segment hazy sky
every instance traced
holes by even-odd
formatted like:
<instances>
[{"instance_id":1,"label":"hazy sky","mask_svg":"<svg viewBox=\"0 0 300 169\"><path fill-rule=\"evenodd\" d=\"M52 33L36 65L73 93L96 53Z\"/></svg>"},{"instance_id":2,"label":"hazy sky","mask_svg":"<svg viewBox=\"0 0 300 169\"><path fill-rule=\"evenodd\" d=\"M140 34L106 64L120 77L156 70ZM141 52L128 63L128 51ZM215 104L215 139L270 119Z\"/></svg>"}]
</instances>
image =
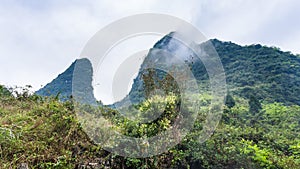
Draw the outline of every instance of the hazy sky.
<instances>
[{"instance_id":1,"label":"hazy sky","mask_svg":"<svg viewBox=\"0 0 300 169\"><path fill-rule=\"evenodd\" d=\"M291 51L294 53L300 53L300 1L296 0L191 0L106 0L45 0L41 1L33 0L0 0L0 84L11 86L17 85L22 86L29 84L37 89L49 82L66 69L79 55L86 42L99 30L104 26L120 18L134 14L145 13L160 13L169 14L180 18L190 22L194 25L208 38L216 38L221 40L230 41L241 44L248 44L259 43L271 46L277 46L286 51Z\"/></svg>"}]
</instances>

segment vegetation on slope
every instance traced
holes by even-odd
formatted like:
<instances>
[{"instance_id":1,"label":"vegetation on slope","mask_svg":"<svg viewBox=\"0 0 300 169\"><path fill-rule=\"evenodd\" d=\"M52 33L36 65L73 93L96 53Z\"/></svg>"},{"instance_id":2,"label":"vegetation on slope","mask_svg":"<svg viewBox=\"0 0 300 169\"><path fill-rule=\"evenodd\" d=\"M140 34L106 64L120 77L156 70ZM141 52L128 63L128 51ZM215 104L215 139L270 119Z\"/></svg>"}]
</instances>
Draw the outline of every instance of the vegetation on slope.
<instances>
[{"instance_id":1,"label":"vegetation on slope","mask_svg":"<svg viewBox=\"0 0 300 169\"><path fill-rule=\"evenodd\" d=\"M156 156L145 158L131 158L121 157L104 150L102 144L98 145L88 137L89 131L83 130L86 124L80 123L75 111L73 99L69 99L61 103L62 98L71 95L72 88L70 80L72 80L74 65L42 90L45 92L50 91L49 97L41 97L37 95L30 95L27 89L11 91L0 85L0 168L15 168L22 163L27 163L30 168L81 168L89 164L96 168L213 168L243 168L300 169L300 104L299 100L300 90L300 57L287 52L283 52L276 48L272 48L259 45L241 46L228 42L221 42L217 40L211 40L221 58L227 77L227 81L231 95L227 95L226 104L221 121L211 137L204 144L199 141L212 96L204 92L200 95L190 95L203 103L191 132L176 146L164 153ZM149 137L161 132L174 125L179 109L189 112L189 107L179 107L181 97L177 87L172 78L158 72L149 71L147 75L154 79L141 75L139 79L135 79L133 92L139 92L138 87L149 84L143 92L148 97L140 103L131 107L125 114L104 106L92 107L88 105L83 105L80 110L90 118L88 122L91 127L98 122L99 115L92 112L99 113L114 125L114 129L126 136L139 137ZM207 75L201 61L188 61L195 76L199 82L207 80ZM79 90L83 97L86 93L92 101L91 72L91 66L83 67L88 79L84 80L84 90ZM142 118L160 113L160 117L149 123L141 123L138 118ZM150 95L155 88L163 89L168 96ZM137 119L128 119L121 115L131 115ZM138 93L129 96L137 100ZM102 128L99 136L107 134ZM138 114L133 114L134 110L139 110ZM146 77L145 84L140 81ZM128 150L127 146L123 148L124 152ZM65 90L64 83L69 83ZM159 42L154 46L159 47Z\"/></svg>"},{"instance_id":2,"label":"vegetation on slope","mask_svg":"<svg viewBox=\"0 0 300 169\"><path fill-rule=\"evenodd\" d=\"M261 99L272 102L281 102L289 105L296 104L300 105L300 55L295 55L289 52L284 52L279 49L280 48L263 46L259 44L246 46L242 46L229 42L222 42L215 39L211 41L215 47L220 57L225 70L227 82L231 91L235 94L237 94L245 98L249 98L252 93L256 93L258 98Z\"/></svg>"},{"instance_id":3,"label":"vegetation on slope","mask_svg":"<svg viewBox=\"0 0 300 169\"><path fill-rule=\"evenodd\" d=\"M47 84L47 85L35 92L35 94L42 96L54 96L58 95L60 100L64 101L68 100L71 96L75 94L71 92L76 92L76 96L82 98L79 98L90 102L95 102L95 99L93 93L92 81L93 75L93 71L92 66L89 60L84 58L82 59L78 59L73 62L67 69L51 82ZM76 78L74 82L74 77L76 77ZM79 80L81 81L77 80L76 79L81 79ZM74 86L76 87L74 90Z\"/></svg>"},{"instance_id":4,"label":"vegetation on slope","mask_svg":"<svg viewBox=\"0 0 300 169\"><path fill-rule=\"evenodd\" d=\"M124 158L110 153L102 149L100 145L94 144L82 129L82 125L77 120L72 102L61 102L56 98L44 98L34 95L29 95L25 93L17 96L0 96L0 168L15 168L22 163L28 163L30 168L78 168L84 164L95 163L98 168L108 167L113 168L281 168L292 169L300 168L300 140L299 136L300 128L300 107L295 105L291 106L286 106L280 103L247 104L249 101L233 96L231 101L227 103L222 120L214 134L205 143L199 143L198 137L202 129L202 124L207 108L203 108L193 129L179 145L160 155L147 158ZM174 98L170 100L156 97L156 99L147 101L155 104L166 101L171 105L166 107L166 114L155 122L146 126L135 121L120 118L118 112L104 107L95 108L103 113L105 118L110 119L116 126L120 132L126 135L138 137L154 135L160 129L171 127L172 122L165 119L172 119L176 112ZM155 113L155 109L150 109L146 101L137 107L143 109ZM203 95L198 98L209 103L211 96ZM251 110L259 110L254 112Z\"/></svg>"},{"instance_id":5,"label":"vegetation on slope","mask_svg":"<svg viewBox=\"0 0 300 169\"><path fill-rule=\"evenodd\" d=\"M220 58L225 71L228 88L230 92L243 98L248 99L252 93L256 93L258 99L273 102L280 102L289 105L295 104L300 105L300 56L288 52L284 52L279 49L280 48L263 46L258 44L243 46L230 42L223 42L216 39L212 39L197 46L208 54L214 55L211 51L211 46L213 45ZM189 65L194 76L200 84L207 86L209 78L205 67L201 60L187 47L181 42L172 37L174 33L167 35L155 44L153 48L164 50L175 55L177 51L176 49L181 49L180 53L185 59L187 64ZM141 75L138 75L133 84L132 89L129 94L133 101L143 97L143 80ZM151 55L151 49L148 55L145 60Z\"/></svg>"},{"instance_id":6,"label":"vegetation on slope","mask_svg":"<svg viewBox=\"0 0 300 169\"><path fill-rule=\"evenodd\" d=\"M300 56L287 52L282 52L279 48L263 46L258 44L246 46L241 46L231 42L223 42L216 39L213 39L208 42L197 45L208 53L207 44L212 44L215 48L220 58L224 68L229 91L235 95L248 99L252 93L257 93L256 97L260 100L272 102L280 102L286 105L300 104ZM90 62L86 59L81 59L75 61L69 68L50 83L35 93L42 96L55 96L60 92L60 100L67 100L72 94L73 73L76 63L81 64L78 72L82 72L82 84L76 86L82 87L78 91L82 93L86 93L87 100L91 100L91 102L95 102L93 97L92 78L92 68ZM208 82L208 75L204 66L200 59L197 59L188 48L184 52L186 63L190 65L193 74L200 84L207 86ZM173 38L174 31L164 37L153 46L153 48L165 50L172 54L176 53L176 47L181 49L185 47L182 43ZM140 71L133 84L130 92L128 96L132 102L137 103L144 100L144 95L142 71ZM148 55L145 60L149 59L151 55L151 49ZM157 74L163 74L161 71ZM159 56L153 58L159 58L159 57ZM146 63L144 62L142 66Z\"/></svg>"}]
</instances>

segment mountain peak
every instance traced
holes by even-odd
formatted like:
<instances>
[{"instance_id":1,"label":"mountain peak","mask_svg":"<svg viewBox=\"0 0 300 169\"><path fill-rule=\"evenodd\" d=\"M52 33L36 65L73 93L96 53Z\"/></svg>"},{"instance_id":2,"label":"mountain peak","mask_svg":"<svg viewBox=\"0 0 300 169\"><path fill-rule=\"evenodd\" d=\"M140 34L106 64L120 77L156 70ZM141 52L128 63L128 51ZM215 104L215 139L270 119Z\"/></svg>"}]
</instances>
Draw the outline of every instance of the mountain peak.
<instances>
[{"instance_id":1,"label":"mountain peak","mask_svg":"<svg viewBox=\"0 0 300 169\"><path fill-rule=\"evenodd\" d=\"M219 56L224 68L226 75L228 88L231 93L246 98L252 93L256 93L258 98L271 102L280 102L288 104L296 104L300 105L300 58L288 52L282 52L279 48L263 46L259 44L255 44L246 46L242 46L231 42L224 42L217 39L208 40L213 44ZM76 74L83 78L75 85L80 87L76 91L89 100L94 100L92 83L93 71L92 66L89 60L85 58L74 61L69 68L50 83L43 88L37 91L36 94L44 96L48 96L60 94L60 98L72 96L72 89L74 70L76 69ZM209 83L209 78L206 69L201 60L194 57L192 51L181 42L175 38L176 32L171 32L156 43L153 48L165 50L173 55L178 54L182 57L187 60L186 64L190 67L195 79L200 83ZM133 102L140 101L143 96L143 79L140 71L133 84L128 96ZM149 58L149 53L144 62ZM78 69L75 68L79 65Z\"/></svg>"},{"instance_id":2,"label":"mountain peak","mask_svg":"<svg viewBox=\"0 0 300 169\"><path fill-rule=\"evenodd\" d=\"M170 32L170 33L166 35L161 39L157 42L155 44L153 47L154 48L163 49L167 47L165 46L168 46L171 41L171 40L175 39L173 37L175 36L176 32Z\"/></svg>"},{"instance_id":3,"label":"mountain peak","mask_svg":"<svg viewBox=\"0 0 300 169\"><path fill-rule=\"evenodd\" d=\"M82 58L80 59L76 59L64 72L60 74L53 80L45 86L37 91L36 92L37 95L46 96L54 96L59 95L60 100L64 101L69 99L73 94L73 86L75 82L76 85L76 93L81 93L82 97L87 100L94 101L93 89L92 85L93 69L90 61L86 58ZM79 76L80 76L80 81L74 82L74 81L73 82L74 75Z\"/></svg>"}]
</instances>

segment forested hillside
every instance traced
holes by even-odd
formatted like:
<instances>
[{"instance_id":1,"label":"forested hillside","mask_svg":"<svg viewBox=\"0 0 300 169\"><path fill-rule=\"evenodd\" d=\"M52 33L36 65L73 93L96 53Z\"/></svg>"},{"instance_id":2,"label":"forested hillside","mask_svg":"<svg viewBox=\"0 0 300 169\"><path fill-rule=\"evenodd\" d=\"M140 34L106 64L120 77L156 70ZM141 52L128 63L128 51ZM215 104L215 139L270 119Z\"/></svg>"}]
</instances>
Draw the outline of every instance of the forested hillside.
<instances>
[{"instance_id":1,"label":"forested hillside","mask_svg":"<svg viewBox=\"0 0 300 169\"><path fill-rule=\"evenodd\" d=\"M161 154L145 158L132 158L119 156L104 149L102 145L94 141L98 139L104 139L109 133L101 122L101 118L107 120L114 130L122 135L137 138L146 138L154 136L176 126L180 111L191 114L191 105L181 107L182 97L174 80L170 75L154 70L149 70L145 75L141 70L135 80L128 97L134 101L125 114L109 106L84 104L72 97L72 78L75 65L80 64L83 81L78 85L82 88L76 92L85 99L94 102L92 82L93 71L90 63L87 59L77 60L62 74L34 94L30 94L27 88L20 90L8 89L0 85L0 168L16 168L22 164L32 168L111 168L122 169L136 168L140 169L155 168L230 169L234 168L245 169L259 168L280 169L300 169L300 57L289 52L284 52L277 48L258 45L241 46L230 42L224 42L214 39L197 46L205 51L207 43L212 43L219 55L226 74L228 93L223 110L222 118L216 129L206 141L202 142L201 136L203 129L208 127L205 122L209 111L213 108L210 104L213 97L208 91L208 76L201 61L194 56L193 52L186 50L185 58L197 81L200 88L204 90L199 94L190 94L188 97L198 100L201 104L193 128L176 146ZM172 32L155 44L153 48L165 50L171 53L175 52L180 42L173 39ZM120 146L122 151L131 153L130 148L123 145L114 140L108 145ZM159 114L153 121L143 123L138 119ZM166 95L148 94L157 87L164 90ZM85 121L80 121L78 115L86 117ZM136 118L130 119L123 115L131 115ZM176 137L166 141L173 142ZM86 124L92 129L87 131ZM91 135L95 128L97 132Z\"/></svg>"},{"instance_id":2,"label":"forested hillside","mask_svg":"<svg viewBox=\"0 0 300 169\"><path fill-rule=\"evenodd\" d=\"M284 103L288 105L295 104L300 105L300 77L300 56L288 52L284 52L279 49L280 48L263 46L259 44L245 46L241 46L231 42L223 42L213 38L210 42L215 48L222 62L226 75L227 86L230 92L246 99L250 97L250 95L255 93L257 98L265 101L274 102L274 101ZM72 85L73 71L76 64L78 63L82 65L81 71L85 72L82 77L87 78L83 81L82 88L88 91L90 99L93 97L91 83L92 79L91 66L89 62L83 59L75 61L69 68L50 83L35 93L42 96L54 96L60 93L60 97L63 101L72 95ZM185 55L187 62L191 67L191 69L195 77L201 84L206 83L208 84L208 75L203 64L192 52L187 50ZM173 32L164 37L152 47L156 49L162 49L172 53L176 52L176 47L183 45L180 42L173 38ZM135 102L141 101L144 93L141 71L134 81L129 97ZM205 43L198 45L205 50Z\"/></svg>"},{"instance_id":3,"label":"forested hillside","mask_svg":"<svg viewBox=\"0 0 300 169\"><path fill-rule=\"evenodd\" d=\"M223 42L216 39L213 39L197 46L209 54L210 54L207 45L213 45L220 58L223 65L226 76L227 86L229 92L244 98L248 99L251 95L255 95L258 99L270 102L280 102L289 105L295 104L300 105L300 56L288 52L284 52L279 49L280 48L263 46L259 44L245 46L241 46L231 42ZM184 51L183 57L185 57L186 63L190 65L192 72L200 85L208 85L208 75L202 61L189 49L177 39L173 38L175 32L172 32L156 43L153 48L165 50L172 54L176 54L178 48L185 48ZM142 71L134 81L131 92L128 94L134 102L140 100L139 98L144 97L143 86ZM151 55L151 51L150 49L149 55Z\"/></svg>"},{"instance_id":4,"label":"forested hillside","mask_svg":"<svg viewBox=\"0 0 300 169\"><path fill-rule=\"evenodd\" d=\"M60 102L57 98L45 98L35 95L29 95L25 93L15 97L11 95L1 94L0 101L0 168L15 168L23 163L31 168L83 168L88 166L92 168L190 168L198 169L205 168L242 168L246 169L257 168L275 168L296 169L300 168L300 140L299 136L300 128L300 107L296 105L286 106L281 103L272 103L262 104L256 99L247 100L237 97L232 97L227 100L222 119L212 137L203 143L198 142L203 125L203 120L208 107L202 109L192 131L176 146L163 154L146 158L126 158L112 154L104 150L87 137L75 114L74 106L71 101ZM80 111L89 113L93 111L101 112L104 118L112 121L117 131L125 135L136 137L152 136L156 133L171 126L176 113L176 97L161 98L155 97L139 105L138 108L144 113L156 113L155 109L149 109L149 104L156 105L164 102L168 105L163 116L152 123L142 124L137 121L128 120L112 109L103 107L86 107ZM209 102L211 95L201 95L199 99ZM97 121L97 116L89 122Z\"/></svg>"}]
</instances>

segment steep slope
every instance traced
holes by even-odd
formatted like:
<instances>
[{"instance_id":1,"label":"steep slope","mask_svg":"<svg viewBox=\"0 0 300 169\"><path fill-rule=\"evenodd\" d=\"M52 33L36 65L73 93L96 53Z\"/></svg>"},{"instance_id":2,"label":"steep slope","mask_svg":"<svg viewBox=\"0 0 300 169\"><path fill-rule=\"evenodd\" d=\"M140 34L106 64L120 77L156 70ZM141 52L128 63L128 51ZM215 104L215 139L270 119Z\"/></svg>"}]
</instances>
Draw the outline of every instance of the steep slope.
<instances>
[{"instance_id":1,"label":"steep slope","mask_svg":"<svg viewBox=\"0 0 300 169\"><path fill-rule=\"evenodd\" d=\"M67 69L56 78L49 83L44 87L37 91L36 92L37 95L46 96L54 96L59 95L60 100L64 101L68 99L72 96L72 91L73 75L75 67L76 66L78 66L77 72L81 78L80 84L75 84L79 87L76 92L78 92L81 97L90 102L96 101L95 100L93 93L92 81L93 71L90 61L87 59L78 59L73 62Z\"/></svg>"},{"instance_id":2,"label":"steep slope","mask_svg":"<svg viewBox=\"0 0 300 169\"><path fill-rule=\"evenodd\" d=\"M257 98L272 102L274 101L289 104L296 104L300 105L300 58L298 55L294 55L289 52L284 52L277 48L273 47L268 47L257 44L248 46L242 46L229 42L223 42L215 39L211 41L215 47L222 61L226 74L227 82L229 90L238 95L245 97L249 97L250 94L255 94Z\"/></svg>"},{"instance_id":3,"label":"steep slope","mask_svg":"<svg viewBox=\"0 0 300 169\"><path fill-rule=\"evenodd\" d=\"M197 46L210 55L210 51L206 49L208 43L212 43L216 50L222 62L226 75L227 83L229 92L248 99L252 94L259 99L269 102L281 102L289 105L292 104L296 104L300 105L300 57L289 52L284 52L277 48L263 46L258 44L246 46L242 46L229 42L223 42L213 38L210 42L206 42ZM173 54L177 53L179 48L181 48L180 53L185 58L186 62L190 67L195 77L200 85L207 84L209 79L205 68L201 60L195 57L194 53L177 40L173 38L175 32L172 32L164 37L155 44L153 48L165 50ZM144 98L144 85L141 71L133 83L132 89L129 94L129 96L132 102L137 102ZM149 53L151 54L151 49Z\"/></svg>"},{"instance_id":4,"label":"steep slope","mask_svg":"<svg viewBox=\"0 0 300 169\"><path fill-rule=\"evenodd\" d=\"M288 105L295 104L300 105L300 57L289 52L284 52L277 48L263 46L258 44L246 46L241 46L231 42L223 42L213 38L211 41L196 45L209 54L210 52L206 45L209 43L213 44L222 62L226 75L227 85L229 92L248 99L252 95L261 100L269 102L281 102ZM75 63L83 63L82 70L83 76L80 93L91 100L95 100L93 94L93 89L91 85L92 77L92 69L90 63L86 58L82 60L77 60L63 73L43 88L36 92L36 94L44 96L56 95L60 92L60 97L63 101L72 95L72 80ZM180 42L173 37L176 32L171 32L156 43L150 51L141 67L142 68L150 58L154 49L159 49L164 50L172 54L179 52L182 57L186 60L186 64L189 65L194 76L198 82L203 88L207 87L209 78L204 65L194 54L190 49L186 47ZM145 94L143 76L144 72L140 71L135 79L129 94L124 100L130 99L131 102L138 103L145 99ZM155 76L163 77L167 73L156 71Z\"/></svg>"}]
</instances>

